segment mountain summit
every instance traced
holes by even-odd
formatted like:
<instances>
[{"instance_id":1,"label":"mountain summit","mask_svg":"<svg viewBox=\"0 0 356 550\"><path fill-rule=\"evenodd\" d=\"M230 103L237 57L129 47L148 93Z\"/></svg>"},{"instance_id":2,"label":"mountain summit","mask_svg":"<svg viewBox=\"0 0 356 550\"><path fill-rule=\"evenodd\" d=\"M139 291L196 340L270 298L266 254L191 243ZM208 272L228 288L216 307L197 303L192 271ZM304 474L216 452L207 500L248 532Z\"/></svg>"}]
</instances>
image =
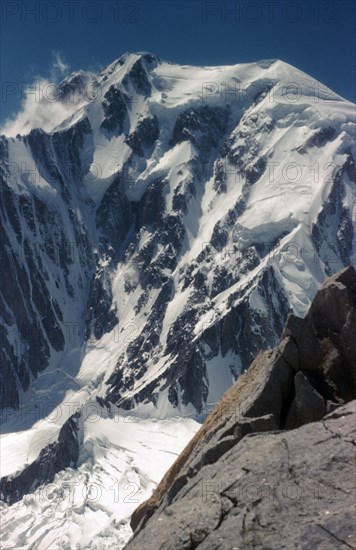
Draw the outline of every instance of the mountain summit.
<instances>
[{"instance_id":1,"label":"mountain summit","mask_svg":"<svg viewBox=\"0 0 356 550\"><path fill-rule=\"evenodd\" d=\"M89 383L94 392L127 409L142 403L164 416L175 409L202 412L208 403L215 403L261 348L276 344L289 310L303 316L325 276L353 262L355 251L353 209L355 202L355 173L354 106L292 66L277 60L220 67L192 67L163 62L151 53L125 54L98 74L79 72L65 78L51 94L57 101L49 101L44 91L29 115L27 107L13 124L13 133L28 114L20 135L1 137L1 236L3 259L1 266L1 406L13 408L44 395L52 402L51 385L74 392Z\"/></svg>"},{"instance_id":2,"label":"mountain summit","mask_svg":"<svg viewBox=\"0 0 356 550\"><path fill-rule=\"evenodd\" d=\"M75 546L77 539L71 530L65 540L55 535L58 524L64 533L85 514L95 535L102 533L103 520L116 543L116 521L127 517L137 504L120 507L108 498L100 503L100 515L87 507L88 496L71 508L72 520L56 515L47 533L40 532L27 514L37 514L37 494L54 478L59 484L52 494L59 497L66 482L100 479L111 495L112 479L137 484L141 501L148 497L165 470L223 394L249 366L260 350L277 345L289 312L303 318L325 277L355 262L355 219L356 189L355 106L299 70L277 59L222 67L194 67L166 62L147 52L124 55L96 74L79 70L56 85L40 82L36 96L30 94L16 119L7 124L0 139L0 234L2 258L0 269L0 391L2 415L1 455L2 499L16 507L20 525L33 525L32 544ZM167 449L158 468L141 450L163 448ZM143 421L144 430L120 424L120 417ZM100 410L98 423L92 425L84 412L92 407ZM16 547L22 546L22 533L13 531ZM113 472L112 463L121 465Z\"/></svg>"}]
</instances>

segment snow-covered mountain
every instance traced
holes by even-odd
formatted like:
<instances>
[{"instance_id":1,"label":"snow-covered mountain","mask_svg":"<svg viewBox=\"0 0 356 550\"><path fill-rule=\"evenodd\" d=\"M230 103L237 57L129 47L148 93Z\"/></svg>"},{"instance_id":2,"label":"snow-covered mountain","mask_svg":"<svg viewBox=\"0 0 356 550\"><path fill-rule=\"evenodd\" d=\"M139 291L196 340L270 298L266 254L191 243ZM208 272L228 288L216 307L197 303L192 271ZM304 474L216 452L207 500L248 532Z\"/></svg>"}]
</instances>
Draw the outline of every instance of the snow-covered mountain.
<instances>
[{"instance_id":1,"label":"snow-covered mountain","mask_svg":"<svg viewBox=\"0 0 356 550\"><path fill-rule=\"evenodd\" d=\"M191 415L200 420L262 348L276 345L289 310L303 317L325 276L355 262L356 177L355 106L300 71L277 59L222 67L181 66L160 60L150 53L126 54L97 74L77 72L61 82L50 102L46 93L35 103L26 102L23 111L0 138L1 169L0 366L3 417L2 456L7 460L0 473L8 479L33 461L49 445L52 458L62 425L88 402L94 400L147 417L165 418ZM14 501L22 496L11 485L4 485L3 498ZM71 455L57 464L56 472L74 463ZM46 480L28 486L31 491Z\"/></svg>"}]
</instances>

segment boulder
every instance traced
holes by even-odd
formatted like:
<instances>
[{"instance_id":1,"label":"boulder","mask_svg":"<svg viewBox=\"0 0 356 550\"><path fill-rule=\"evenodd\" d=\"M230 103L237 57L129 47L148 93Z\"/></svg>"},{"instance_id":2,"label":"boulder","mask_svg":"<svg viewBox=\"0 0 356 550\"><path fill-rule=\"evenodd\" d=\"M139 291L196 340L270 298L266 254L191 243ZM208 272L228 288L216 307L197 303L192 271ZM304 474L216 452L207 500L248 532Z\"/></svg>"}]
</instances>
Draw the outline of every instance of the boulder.
<instances>
[{"instance_id":1,"label":"boulder","mask_svg":"<svg viewBox=\"0 0 356 550\"><path fill-rule=\"evenodd\" d=\"M295 342L298 352L298 364L300 369L313 371L317 369L321 359L321 351L320 344L312 328L306 320L298 317L293 314L289 314L282 335L282 342L285 337L290 337Z\"/></svg>"},{"instance_id":2,"label":"boulder","mask_svg":"<svg viewBox=\"0 0 356 550\"><path fill-rule=\"evenodd\" d=\"M325 353L322 367L325 376L334 387L337 395L346 401L352 399L356 391L356 307L356 271L351 265L326 280L322 287L317 293L306 316L306 320L313 329L318 339L324 342L324 348L326 341L331 351Z\"/></svg>"},{"instance_id":3,"label":"boulder","mask_svg":"<svg viewBox=\"0 0 356 550\"><path fill-rule=\"evenodd\" d=\"M305 374L301 371L296 374L294 380L295 392L295 396L288 414L285 426L288 429L300 426L307 423L321 420L326 413L326 406L324 398L322 397L312 385Z\"/></svg>"}]
</instances>

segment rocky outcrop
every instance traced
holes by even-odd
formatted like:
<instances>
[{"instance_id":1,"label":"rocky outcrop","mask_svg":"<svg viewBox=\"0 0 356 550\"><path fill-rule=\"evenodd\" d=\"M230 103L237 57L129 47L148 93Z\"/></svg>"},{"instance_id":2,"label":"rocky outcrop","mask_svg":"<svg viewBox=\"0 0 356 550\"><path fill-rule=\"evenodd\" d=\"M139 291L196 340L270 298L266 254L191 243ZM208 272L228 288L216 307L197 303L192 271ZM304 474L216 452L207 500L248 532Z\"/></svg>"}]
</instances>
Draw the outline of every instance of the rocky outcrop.
<instances>
[{"instance_id":1,"label":"rocky outcrop","mask_svg":"<svg viewBox=\"0 0 356 550\"><path fill-rule=\"evenodd\" d=\"M0 242L1 248L0 283L0 409L19 407L21 394L29 388L31 381L51 364L56 366L69 343L68 333L75 327L80 332L83 305L78 307L79 300L86 299L86 288L92 273L93 255L85 220L84 206L81 213L75 204L83 191L72 183L81 179L80 151L90 130L89 120L85 118L72 128L48 134L39 129L33 130L18 143L26 159L21 169L14 161L15 171L4 147L0 153ZM36 187L39 181L50 183ZM57 199L51 199L51 192Z\"/></svg>"},{"instance_id":2,"label":"rocky outcrop","mask_svg":"<svg viewBox=\"0 0 356 550\"><path fill-rule=\"evenodd\" d=\"M264 434L258 433L246 435L242 441L226 451L216 463L207 465L194 476L175 497L172 502L160 507L154 516L126 547L129 550L146 548L152 550L159 548L167 550L200 548L208 550L237 548L256 549L302 548L339 549L355 548L356 540L354 521L353 457L355 448L356 402L354 401L327 416L320 422L308 424L296 430Z\"/></svg>"},{"instance_id":3,"label":"rocky outcrop","mask_svg":"<svg viewBox=\"0 0 356 550\"><path fill-rule=\"evenodd\" d=\"M305 319L289 316L278 347L260 353L247 371L228 392L165 476L150 499L137 508L130 521L135 535L126 548L187 548L280 548L282 540L285 548L341 548L354 547L356 541L352 518L352 484L355 437L356 402L345 404L356 397L356 355L352 336L356 327L356 272L352 266L328 279L317 294Z\"/></svg>"},{"instance_id":4,"label":"rocky outcrop","mask_svg":"<svg viewBox=\"0 0 356 550\"><path fill-rule=\"evenodd\" d=\"M25 495L34 492L39 486L53 481L55 474L68 467L73 467L76 463L79 457L80 439L81 430L80 429L81 415L78 410L64 423L59 432L57 440L49 444L43 448L37 458L18 473L13 474L6 476L0 477L0 500L4 501L9 504L17 502Z\"/></svg>"}]
</instances>

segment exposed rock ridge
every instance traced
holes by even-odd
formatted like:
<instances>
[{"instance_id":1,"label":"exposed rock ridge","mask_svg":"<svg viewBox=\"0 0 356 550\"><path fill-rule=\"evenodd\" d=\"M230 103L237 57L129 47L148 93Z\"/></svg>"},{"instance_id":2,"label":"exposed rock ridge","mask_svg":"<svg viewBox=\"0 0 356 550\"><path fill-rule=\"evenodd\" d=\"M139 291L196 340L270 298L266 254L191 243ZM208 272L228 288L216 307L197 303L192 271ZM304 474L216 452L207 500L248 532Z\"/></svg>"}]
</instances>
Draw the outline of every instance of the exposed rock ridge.
<instances>
[{"instance_id":1,"label":"exposed rock ridge","mask_svg":"<svg viewBox=\"0 0 356 550\"><path fill-rule=\"evenodd\" d=\"M350 463L355 444L352 434L354 430L355 403L330 412L356 397L356 273L354 267L348 267L326 280L316 296L305 319L301 319L292 314L288 318L278 347L260 353L246 372L227 393L163 479L150 499L138 507L132 516L131 525L136 534L126 548L140 548L144 540L156 548L230 548L234 546L246 548L277 548L278 532L273 525L278 519L267 519L268 512L276 513L282 499L269 502L264 498L256 498L256 502L247 504L229 495L233 486L239 487L240 477L256 484L263 473L273 482L294 483L298 488L302 481L313 481L313 473L307 474L309 468L314 472L315 480L345 496L345 503L340 501L323 503L333 509L333 514L341 514L347 534L337 542L332 516L328 527L321 516L321 503L307 499L310 504L309 512L320 516L307 520L298 516L295 533L289 535L289 548L330 547L353 548L351 522L347 512L350 508L351 490L347 483L352 477ZM202 506L202 489L208 482L215 486L213 502ZM303 503L290 500L288 504L291 510L289 520L286 512L282 514L286 522L294 517L293 509L303 508ZM267 530L270 543L263 542L265 527L258 522L259 509L269 525ZM306 535L306 523L312 524L310 534ZM233 545L232 535L239 537ZM228 480L230 487L221 489ZM200 519L205 526L200 529ZM342 468L338 474L337 464ZM277 467L280 460L280 473ZM344 542L346 536L352 537Z\"/></svg>"},{"instance_id":2,"label":"exposed rock ridge","mask_svg":"<svg viewBox=\"0 0 356 550\"><path fill-rule=\"evenodd\" d=\"M49 444L43 448L37 458L18 473L4 476L0 480L0 499L10 504L17 502L25 495L33 492L40 486L44 484L53 482L55 475L62 470L68 467L75 466L79 458L80 440L81 428L80 430L81 414L79 409L64 423L59 432L57 440Z\"/></svg>"}]
</instances>

